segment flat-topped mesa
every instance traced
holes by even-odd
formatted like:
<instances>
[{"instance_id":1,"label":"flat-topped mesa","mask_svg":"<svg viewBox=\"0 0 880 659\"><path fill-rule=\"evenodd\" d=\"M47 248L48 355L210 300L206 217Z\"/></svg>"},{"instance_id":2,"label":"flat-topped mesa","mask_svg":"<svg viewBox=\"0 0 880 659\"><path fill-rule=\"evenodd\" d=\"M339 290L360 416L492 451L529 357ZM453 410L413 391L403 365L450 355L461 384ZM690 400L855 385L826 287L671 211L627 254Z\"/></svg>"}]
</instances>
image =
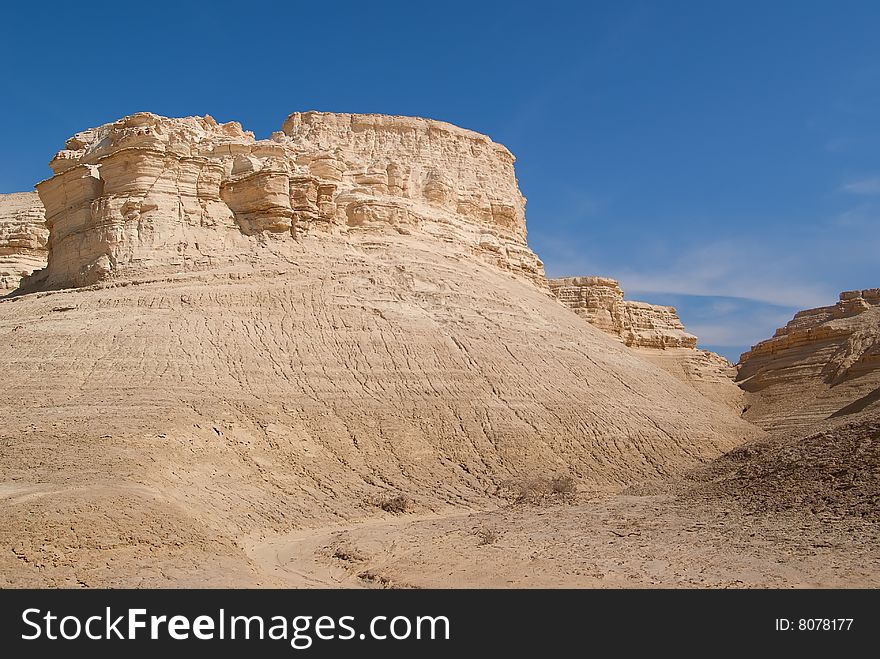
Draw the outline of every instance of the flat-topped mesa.
<instances>
[{"instance_id":1,"label":"flat-topped mesa","mask_svg":"<svg viewBox=\"0 0 880 659\"><path fill-rule=\"evenodd\" d=\"M0 194L0 297L18 288L22 278L45 266L47 257L47 243L49 232L45 224L44 210L36 193L31 192Z\"/></svg>"},{"instance_id":2,"label":"flat-topped mesa","mask_svg":"<svg viewBox=\"0 0 880 659\"><path fill-rule=\"evenodd\" d=\"M314 233L355 238L365 233L394 235L416 234L437 239L543 285L543 265L526 244L524 198L517 187L511 153L487 137L440 122L415 118L309 112L292 114L270 140L257 140L236 122L219 124L211 117L166 118L143 112L74 135L51 162L55 176L37 185L50 233L48 267L26 283L30 289L84 286L117 276L195 270L287 254L297 238Z\"/></svg>"},{"instance_id":3,"label":"flat-topped mesa","mask_svg":"<svg viewBox=\"0 0 880 659\"><path fill-rule=\"evenodd\" d=\"M687 333L674 307L657 305L624 299L624 294L616 280L603 277L573 277L549 280L550 289L560 302L574 311L590 323L605 332L618 337L626 346L658 349L675 348L696 348L697 336Z\"/></svg>"},{"instance_id":4,"label":"flat-topped mesa","mask_svg":"<svg viewBox=\"0 0 880 659\"><path fill-rule=\"evenodd\" d=\"M757 344L741 355L737 378L742 388L749 392L750 408L745 416L766 428L787 428L808 424L833 415L845 415L877 403L880 389L880 288L841 292L837 304L798 312L784 327L777 329L773 337Z\"/></svg>"}]
</instances>

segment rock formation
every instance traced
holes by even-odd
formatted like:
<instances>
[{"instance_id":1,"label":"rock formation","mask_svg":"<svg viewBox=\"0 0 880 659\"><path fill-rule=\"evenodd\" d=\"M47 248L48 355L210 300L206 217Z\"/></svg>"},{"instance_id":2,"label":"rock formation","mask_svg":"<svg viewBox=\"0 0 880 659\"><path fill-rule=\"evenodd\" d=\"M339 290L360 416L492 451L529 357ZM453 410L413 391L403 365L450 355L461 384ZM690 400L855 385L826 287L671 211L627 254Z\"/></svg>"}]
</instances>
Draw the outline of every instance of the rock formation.
<instances>
[{"instance_id":1,"label":"rock formation","mask_svg":"<svg viewBox=\"0 0 880 659\"><path fill-rule=\"evenodd\" d=\"M19 287L21 279L46 265L47 243L49 232L45 225L44 211L36 192L0 194L0 297Z\"/></svg>"},{"instance_id":2,"label":"rock formation","mask_svg":"<svg viewBox=\"0 0 880 659\"><path fill-rule=\"evenodd\" d=\"M473 254L543 285L543 265L527 246L523 199L517 186L511 152L484 136L437 121L413 118L309 112L292 114L269 140L257 140L236 122L219 124L209 116L171 119L143 112L74 135L52 161L53 177L37 185L51 233L47 268L27 281L26 290L78 287L108 280L289 258L297 239L311 234L418 233Z\"/></svg>"},{"instance_id":3,"label":"rock formation","mask_svg":"<svg viewBox=\"0 0 880 659\"><path fill-rule=\"evenodd\" d=\"M777 330L773 337L759 343L741 356L737 379L744 390L748 392L746 418L768 429L786 429L804 426L835 415L844 415L863 410L880 400L880 288L842 292L836 305L798 312L786 326Z\"/></svg>"},{"instance_id":4,"label":"rock formation","mask_svg":"<svg viewBox=\"0 0 880 659\"><path fill-rule=\"evenodd\" d=\"M697 337L686 331L674 308L624 299L624 293L616 280L604 277L591 276L553 279L549 280L550 289L559 301L598 329L617 338L644 358L654 363L709 398L740 410L742 403L742 392L732 383L736 373L735 367L722 357L709 351L696 349Z\"/></svg>"},{"instance_id":5,"label":"rock formation","mask_svg":"<svg viewBox=\"0 0 880 659\"><path fill-rule=\"evenodd\" d=\"M696 348L697 337L686 332L673 307L656 305L624 299L624 293L615 279L594 276L553 279L549 280L551 290L558 300L596 327L620 339L627 346L659 349L670 348Z\"/></svg>"},{"instance_id":6,"label":"rock formation","mask_svg":"<svg viewBox=\"0 0 880 659\"><path fill-rule=\"evenodd\" d=\"M743 411L743 392L734 382L737 371L735 366L722 356L708 350L691 348L669 348L661 350L649 348L633 348L635 352L643 358L655 364L680 380L686 383L711 400L723 403L738 413Z\"/></svg>"},{"instance_id":7,"label":"rock formation","mask_svg":"<svg viewBox=\"0 0 880 659\"><path fill-rule=\"evenodd\" d=\"M539 262L527 246L522 206L509 153L486 138L448 125L419 119L294 113L271 141L256 141L238 126L197 118L174 120L142 113L75 136L52 162L56 176L38 185L50 230L48 267L30 278L31 293L0 300L0 370L5 378L0 403L0 547L0 585L227 583L259 584L245 551L253 540L312 526L383 515L383 498L405 495L416 512L495 505L499 483L570 474L586 492L617 490L638 480L661 478L714 458L759 431L578 318L547 294Z\"/></svg>"}]
</instances>

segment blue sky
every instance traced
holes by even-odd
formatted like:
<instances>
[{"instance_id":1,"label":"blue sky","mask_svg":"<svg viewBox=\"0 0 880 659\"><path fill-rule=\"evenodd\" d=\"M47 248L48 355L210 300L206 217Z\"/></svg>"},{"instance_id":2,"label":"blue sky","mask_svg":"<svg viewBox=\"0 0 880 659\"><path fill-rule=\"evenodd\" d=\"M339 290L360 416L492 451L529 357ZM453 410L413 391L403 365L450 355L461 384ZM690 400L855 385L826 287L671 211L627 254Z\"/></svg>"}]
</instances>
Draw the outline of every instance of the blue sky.
<instances>
[{"instance_id":1,"label":"blue sky","mask_svg":"<svg viewBox=\"0 0 880 659\"><path fill-rule=\"evenodd\" d=\"M271 134L290 111L311 109L428 116L486 133L515 152L519 180L526 196L530 241L552 275L600 274L618 277L630 298L674 304L703 344L732 358L785 322L795 309L832 303L840 290L880 286L880 7L876 2L693 2L333 2L16 3L5 6L0 35L4 93L0 109L0 192L24 190L49 174L46 162L72 133L142 109L173 116L210 113L220 120L238 120L262 138Z\"/></svg>"}]
</instances>

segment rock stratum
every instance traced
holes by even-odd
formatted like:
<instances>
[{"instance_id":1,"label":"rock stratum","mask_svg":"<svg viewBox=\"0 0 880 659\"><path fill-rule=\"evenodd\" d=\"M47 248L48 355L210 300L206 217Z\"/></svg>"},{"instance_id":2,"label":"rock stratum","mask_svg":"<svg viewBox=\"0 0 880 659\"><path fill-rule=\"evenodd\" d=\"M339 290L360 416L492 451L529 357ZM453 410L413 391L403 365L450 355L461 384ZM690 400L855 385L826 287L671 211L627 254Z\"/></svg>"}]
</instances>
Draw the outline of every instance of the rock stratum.
<instances>
[{"instance_id":1,"label":"rock stratum","mask_svg":"<svg viewBox=\"0 0 880 659\"><path fill-rule=\"evenodd\" d=\"M219 124L208 118L169 119L143 113L75 135L51 163L56 175L38 185L49 229L47 267L29 277L17 295L0 300L0 360L5 394L0 399L0 547L0 583L8 585L250 585L279 583L260 571L249 548L262 539L313 527L387 515L382 502L403 495L414 512L435 513L496 505L501 484L570 475L584 491L609 492L643 480L664 478L711 459L761 432L562 307L547 291L540 262L527 247L523 204L508 151L488 138L435 121L368 115L292 114L272 140L256 140L235 123Z\"/></svg>"},{"instance_id":2,"label":"rock stratum","mask_svg":"<svg viewBox=\"0 0 880 659\"><path fill-rule=\"evenodd\" d=\"M18 288L22 278L46 266L47 244L49 232L45 225L44 210L36 193L26 192L22 193L0 194L0 297Z\"/></svg>"},{"instance_id":3,"label":"rock stratum","mask_svg":"<svg viewBox=\"0 0 880 659\"><path fill-rule=\"evenodd\" d=\"M552 292L562 303L597 328L620 339L625 345L633 347L663 349L668 348L696 348L697 337L686 332L682 323L673 307L657 305L624 299L624 293L616 280L605 277L590 276L552 279L548 281Z\"/></svg>"},{"instance_id":4,"label":"rock stratum","mask_svg":"<svg viewBox=\"0 0 880 659\"><path fill-rule=\"evenodd\" d=\"M291 253L297 240L310 234L371 233L416 233L470 252L499 267L542 283L544 266L527 246L523 197L517 185L511 152L484 136L442 122L416 118L307 112L291 114L271 139L257 140L237 122L218 123L209 116L174 119L143 112L74 135L50 163L55 176L36 185L50 232L48 267L25 282L25 291L85 286L109 280L283 259Z\"/></svg>"},{"instance_id":5,"label":"rock stratum","mask_svg":"<svg viewBox=\"0 0 880 659\"><path fill-rule=\"evenodd\" d=\"M626 300L617 280L605 277L587 276L549 279L550 290L561 303L595 327L618 339L645 359L657 365L709 398L723 403L740 412L742 405L742 391L732 383L736 375L736 367L718 354L696 348L697 337L686 331L674 307Z\"/></svg>"},{"instance_id":6,"label":"rock stratum","mask_svg":"<svg viewBox=\"0 0 880 659\"><path fill-rule=\"evenodd\" d=\"M793 429L802 428L829 418L845 416L877 407L880 396L880 288L842 292L836 305L801 311L784 327L777 330L773 337L759 343L741 357L737 379L740 385L747 393L748 408L745 413L745 418L767 429Z\"/></svg>"}]
</instances>

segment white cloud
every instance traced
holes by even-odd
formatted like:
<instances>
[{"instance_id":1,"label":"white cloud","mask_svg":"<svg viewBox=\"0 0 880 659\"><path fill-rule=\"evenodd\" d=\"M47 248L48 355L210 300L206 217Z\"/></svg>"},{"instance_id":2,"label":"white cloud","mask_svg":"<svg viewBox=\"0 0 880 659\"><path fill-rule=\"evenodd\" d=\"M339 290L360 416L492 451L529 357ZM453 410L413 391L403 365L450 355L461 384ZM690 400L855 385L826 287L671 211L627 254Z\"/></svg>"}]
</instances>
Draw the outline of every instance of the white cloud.
<instances>
[{"instance_id":1,"label":"white cloud","mask_svg":"<svg viewBox=\"0 0 880 659\"><path fill-rule=\"evenodd\" d=\"M603 275L618 279L624 290L706 296L741 298L790 307L808 308L833 303L837 296L837 291L827 284L820 284L804 273L804 254L784 253L775 241L746 243L736 240L681 248L672 260L652 259L642 265L637 264L639 254L635 253L626 265L611 265L600 260L571 255L555 258L549 254L544 258L551 276L576 275Z\"/></svg>"},{"instance_id":2,"label":"white cloud","mask_svg":"<svg viewBox=\"0 0 880 659\"><path fill-rule=\"evenodd\" d=\"M664 233L655 226L634 224L630 237L615 236L616 242L592 240L585 234L567 237L542 235L534 242L550 276L603 275L618 279L628 298L677 306L687 329L698 336L700 345L726 347L731 354L772 336L775 329L786 324L797 310L835 304L839 291L880 286L880 271L876 255L880 250L880 205L866 198L854 207L820 221L799 221L788 217L784 223L770 223L759 229L707 222L702 236Z\"/></svg>"},{"instance_id":3,"label":"white cloud","mask_svg":"<svg viewBox=\"0 0 880 659\"><path fill-rule=\"evenodd\" d=\"M842 191L852 194L861 195L880 195L880 176L877 176L854 181L844 184L841 188Z\"/></svg>"},{"instance_id":4,"label":"white cloud","mask_svg":"<svg viewBox=\"0 0 880 659\"><path fill-rule=\"evenodd\" d=\"M700 345L727 346L751 346L760 341L770 338L777 328L784 326L794 316L794 311L768 312L759 308L752 308L746 303L739 308L736 314L726 314L720 315L713 321L694 322L686 323L687 331L697 336Z\"/></svg>"}]
</instances>

